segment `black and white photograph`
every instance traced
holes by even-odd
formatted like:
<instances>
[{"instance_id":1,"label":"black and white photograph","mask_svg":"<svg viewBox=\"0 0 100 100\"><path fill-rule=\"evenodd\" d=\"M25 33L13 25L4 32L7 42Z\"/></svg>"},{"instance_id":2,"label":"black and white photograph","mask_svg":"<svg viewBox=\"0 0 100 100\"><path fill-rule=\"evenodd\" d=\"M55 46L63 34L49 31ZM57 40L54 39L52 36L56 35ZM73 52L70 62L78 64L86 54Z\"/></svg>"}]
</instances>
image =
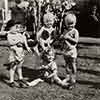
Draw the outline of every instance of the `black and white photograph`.
<instances>
[{"instance_id":1,"label":"black and white photograph","mask_svg":"<svg viewBox=\"0 0 100 100\"><path fill-rule=\"evenodd\" d=\"M0 100L100 100L100 0L0 0Z\"/></svg>"}]
</instances>

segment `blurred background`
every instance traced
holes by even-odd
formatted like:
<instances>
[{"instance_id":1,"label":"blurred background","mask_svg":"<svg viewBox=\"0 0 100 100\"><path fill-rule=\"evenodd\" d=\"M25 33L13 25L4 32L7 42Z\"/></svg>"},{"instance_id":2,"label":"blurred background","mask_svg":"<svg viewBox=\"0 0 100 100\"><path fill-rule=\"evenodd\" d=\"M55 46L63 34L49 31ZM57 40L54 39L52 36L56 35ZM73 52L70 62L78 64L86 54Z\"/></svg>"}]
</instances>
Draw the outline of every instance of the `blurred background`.
<instances>
[{"instance_id":1,"label":"blurred background","mask_svg":"<svg viewBox=\"0 0 100 100\"><path fill-rule=\"evenodd\" d=\"M80 13L75 14L77 15L77 23L76 27L79 31L80 32L80 36L93 37L100 37L100 0L74 0L75 4L76 2L76 7L75 9ZM11 11L10 9L16 5L15 1L17 0L0 0L0 29L2 25L2 24L6 22L11 19ZM21 2L28 1L26 2L34 1L34 0L21 0ZM54 0L48 0L51 2ZM62 3L65 0L61 0ZM35 1L39 1L40 0L36 0Z\"/></svg>"}]
</instances>

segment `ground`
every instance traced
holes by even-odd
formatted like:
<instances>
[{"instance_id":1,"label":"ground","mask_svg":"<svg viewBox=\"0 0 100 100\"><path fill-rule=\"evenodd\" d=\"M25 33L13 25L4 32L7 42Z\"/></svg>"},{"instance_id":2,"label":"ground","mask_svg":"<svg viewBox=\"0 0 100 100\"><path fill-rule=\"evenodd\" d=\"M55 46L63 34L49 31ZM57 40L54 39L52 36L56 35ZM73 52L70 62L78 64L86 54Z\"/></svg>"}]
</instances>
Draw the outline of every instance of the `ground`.
<instances>
[{"instance_id":1,"label":"ground","mask_svg":"<svg viewBox=\"0 0 100 100\"><path fill-rule=\"evenodd\" d=\"M17 88L19 87L13 88L9 87L8 83L9 79L9 72L4 65L4 64L8 62L8 47L4 46L0 46L0 100L100 100L100 66L99 57L87 57L86 55L90 53L90 56L92 51L92 53L95 52L91 49L90 51L89 48L80 48L79 51L78 50L80 56L78 56L77 63L77 67L78 71L77 76L77 82L76 87L72 90L70 90L64 89L59 86L55 84L49 84L45 82L43 83L41 83L34 87L25 88ZM39 58L35 57L37 56L31 56L33 55L29 54L27 55L26 55L24 64L23 65L23 74L26 79L34 77L34 69L38 67L39 65ZM65 71L63 66L61 65L64 65L64 61L62 56L57 56L57 57L56 61L59 67L59 71L58 75L60 76L64 76L65 75ZM17 81L17 76L15 76L16 78ZM93 45L92 48L94 48Z\"/></svg>"}]
</instances>

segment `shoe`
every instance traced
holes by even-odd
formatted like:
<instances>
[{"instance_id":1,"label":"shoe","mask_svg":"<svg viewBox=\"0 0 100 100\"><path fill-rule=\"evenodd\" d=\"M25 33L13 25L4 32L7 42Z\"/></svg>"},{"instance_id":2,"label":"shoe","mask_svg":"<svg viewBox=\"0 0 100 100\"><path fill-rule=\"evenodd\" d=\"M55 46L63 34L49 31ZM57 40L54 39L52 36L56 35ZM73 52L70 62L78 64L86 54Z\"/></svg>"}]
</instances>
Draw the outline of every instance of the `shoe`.
<instances>
[{"instance_id":1,"label":"shoe","mask_svg":"<svg viewBox=\"0 0 100 100\"><path fill-rule=\"evenodd\" d=\"M75 88L76 82L74 83L69 83L67 90L68 89L69 90L73 90L71 89Z\"/></svg>"},{"instance_id":2,"label":"shoe","mask_svg":"<svg viewBox=\"0 0 100 100\"><path fill-rule=\"evenodd\" d=\"M19 86L22 88L27 88L29 86L25 80L23 79L19 80L18 79Z\"/></svg>"},{"instance_id":3,"label":"shoe","mask_svg":"<svg viewBox=\"0 0 100 100\"><path fill-rule=\"evenodd\" d=\"M9 83L9 86L13 88L13 87L17 87L16 86L14 82L10 82L12 83Z\"/></svg>"},{"instance_id":4,"label":"shoe","mask_svg":"<svg viewBox=\"0 0 100 100\"><path fill-rule=\"evenodd\" d=\"M64 83L61 84L62 88L67 89L69 85L69 83L62 82Z\"/></svg>"},{"instance_id":5,"label":"shoe","mask_svg":"<svg viewBox=\"0 0 100 100\"><path fill-rule=\"evenodd\" d=\"M70 79L68 78L64 78L66 79L63 79L64 84L65 83L69 82Z\"/></svg>"}]
</instances>

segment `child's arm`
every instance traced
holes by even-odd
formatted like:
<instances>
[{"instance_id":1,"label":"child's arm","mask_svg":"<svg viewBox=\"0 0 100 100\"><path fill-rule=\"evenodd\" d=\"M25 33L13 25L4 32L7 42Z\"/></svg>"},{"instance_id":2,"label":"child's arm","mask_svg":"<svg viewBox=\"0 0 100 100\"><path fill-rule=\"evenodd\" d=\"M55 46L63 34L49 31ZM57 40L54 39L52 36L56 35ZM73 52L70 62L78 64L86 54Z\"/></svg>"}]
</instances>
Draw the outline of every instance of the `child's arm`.
<instances>
[{"instance_id":1,"label":"child's arm","mask_svg":"<svg viewBox=\"0 0 100 100\"><path fill-rule=\"evenodd\" d=\"M28 52L31 52L31 50L27 43L26 35L25 37L23 34L24 42L25 46Z\"/></svg>"},{"instance_id":2,"label":"child's arm","mask_svg":"<svg viewBox=\"0 0 100 100\"><path fill-rule=\"evenodd\" d=\"M43 49L44 51L45 49L44 43L45 43L42 38L40 38L39 42Z\"/></svg>"},{"instance_id":3,"label":"child's arm","mask_svg":"<svg viewBox=\"0 0 100 100\"><path fill-rule=\"evenodd\" d=\"M77 30L76 29L73 35L74 36L71 36L68 34L65 39L70 43L73 45L77 44L79 39L79 34Z\"/></svg>"},{"instance_id":4,"label":"child's arm","mask_svg":"<svg viewBox=\"0 0 100 100\"><path fill-rule=\"evenodd\" d=\"M41 28L39 32L38 31L36 37L37 41L40 41L41 34L43 30L43 28Z\"/></svg>"},{"instance_id":5,"label":"child's arm","mask_svg":"<svg viewBox=\"0 0 100 100\"><path fill-rule=\"evenodd\" d=\"M57 74L57 70L54 70L52 74L51 74L46 78L50 78L56 75Z\"/></svg>"},{"instance_id":6,"label":"child's arm","mask_svg":"<svg viewBox=\"0 0 100 100\"><path fill-rule=\"evenodd\" d=\"M31 38L30 37L29 33L25 31L24 33L23 31L23 35L26 36L27 39Z\"/></svg>"}]
</instances>

